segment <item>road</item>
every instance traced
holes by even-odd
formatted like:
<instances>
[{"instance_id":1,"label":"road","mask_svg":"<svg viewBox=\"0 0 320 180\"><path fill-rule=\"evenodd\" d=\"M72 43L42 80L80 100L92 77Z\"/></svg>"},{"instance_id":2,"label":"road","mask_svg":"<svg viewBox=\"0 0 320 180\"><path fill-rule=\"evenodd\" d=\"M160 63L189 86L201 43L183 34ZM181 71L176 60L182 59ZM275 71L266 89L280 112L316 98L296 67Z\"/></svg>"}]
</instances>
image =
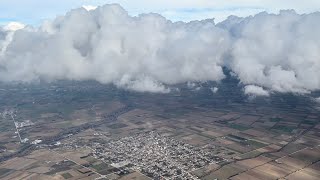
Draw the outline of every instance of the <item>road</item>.
<instances>
[{"instance_id":1,"label":"road","mask_svg":"<svg viewBox=\"0 0 320 180\"><path fill-rule=\"evenodd\" d=\"M16 123L12 113L10 113L10 115L14 123L16 130L17 133L20 140L20 143L22 143L22 141L19 130Z\"/></svg>"},{"instance_id":2,"label":"road","mask_svg":"<svg viewBox=\"0 0 320 180\"><path fill-rule=\"evenodd\" d=\"M63 131L56 135L51 137L44 138L41 144L52 145L61 140L67 137L71 134L77 134L88 129L98 127L103 124L108 122L112 122L117 120L119 116L128 112L134 108L131 106L126 106L113 112L107 115L104 115L102 120L93 122L91 122L81 125L64 129ZM30 144L23 144L21 148L18 151L8 155L0 157L0 163L7 160L18 156L22 156L28 154L34 150L37 146L38 145Z\"/></svg>"}]
</instances>

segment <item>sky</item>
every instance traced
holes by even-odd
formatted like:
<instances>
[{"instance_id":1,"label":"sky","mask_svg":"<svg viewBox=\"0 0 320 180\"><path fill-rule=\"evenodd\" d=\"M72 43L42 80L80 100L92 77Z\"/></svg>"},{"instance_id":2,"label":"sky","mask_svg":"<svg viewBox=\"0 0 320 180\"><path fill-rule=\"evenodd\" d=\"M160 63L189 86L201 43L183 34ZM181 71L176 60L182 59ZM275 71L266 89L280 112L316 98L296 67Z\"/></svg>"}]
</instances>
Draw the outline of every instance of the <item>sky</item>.
<instances>
[{"instance_id":1,"label":"sky","mask_svg":"<svg viewBox=\"0 0 320 180\"><path fill-rule=\"evenodd\" d=\"M216 22L222 21L230 15L234 15L243 17L256 14L262 11L266 11L270 13L276 13L282 9L293 9L300 13L310 13L320 10L320 0L235 0L174 0L108 0L0 0L0 24L6 24L13 21L31 25L40 25L45 20L54 18L59 15L63 15L71 9L78 8L84 5L96 6L108 4L118 3L127 10L130 15L136 15L149 12L158 13L173 21L187 21L211 18L215 18Z\"/></svg>"}]
</instances>

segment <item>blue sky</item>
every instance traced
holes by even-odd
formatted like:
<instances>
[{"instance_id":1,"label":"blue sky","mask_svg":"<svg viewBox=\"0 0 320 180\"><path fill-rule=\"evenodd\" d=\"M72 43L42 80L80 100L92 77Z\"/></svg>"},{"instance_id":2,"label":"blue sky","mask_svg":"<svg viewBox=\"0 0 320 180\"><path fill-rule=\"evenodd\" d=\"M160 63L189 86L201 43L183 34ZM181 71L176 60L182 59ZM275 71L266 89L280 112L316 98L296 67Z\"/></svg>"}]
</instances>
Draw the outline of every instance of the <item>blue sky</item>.
<instances>
[{"instance_id":1,"label":"blue sky","mask_svg":"<svg viewBox=\"0 0 320 180\"><path fill-rule=\"evenodd\" d=\"M171 20L176 21L180 20L187 21L199 19L214 18L218 21L221 21L230 15L245 16L252 15L262 11L266 11L274 13L278 12L281 9L293 9L300 13L308 13L320 10L320 0L240 0L159 0L0 0L0 24L5 24L12 21L16 21L33 25L39 25L44 19L52 19L59 15L65 14L68 10L86 5L91 5L95 6L113 3L118 3L122 6L132 15L151 12L159 13Z\"/></svg>"}]
</instances>

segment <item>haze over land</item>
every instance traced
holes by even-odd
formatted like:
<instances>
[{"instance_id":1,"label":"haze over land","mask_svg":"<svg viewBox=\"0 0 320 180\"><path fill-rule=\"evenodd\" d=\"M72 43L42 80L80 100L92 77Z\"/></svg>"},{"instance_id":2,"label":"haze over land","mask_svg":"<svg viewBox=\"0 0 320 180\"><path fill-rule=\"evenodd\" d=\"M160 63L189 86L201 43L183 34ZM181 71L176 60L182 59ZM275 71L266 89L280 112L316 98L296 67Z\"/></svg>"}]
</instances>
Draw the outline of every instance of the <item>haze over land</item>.
<instances>
[{"instance_id":1,"label":"haze over land","mask_svg":"<svg viewBox=\"0 0 320 180\"><path fill-rule=\"evenodd\" d=\"M213 19L188 22L178 22L174 23L158 14L143 14L136 17L129 16L127 12L118 5L105 5L94 10L88 11L83 8L73 10L51 21L46 21L38 28L27 26L23 30L21 25L14 26L14 31L7 27L0 28L0 81L7 82L20 81L24 82L64 80L95 80L105 84L112 83L119 87L142 92L170 92L170 86L178 83L193 82L219 81L225 78L223 67L228 68L236 78L245 85L245 93L268 96L270 92L282 92L305 93L320 90L320 23L320 12L300 15L293 11L282 11L278 14L260 13L254 16L243 18L231 16L225 21L215 24Z\"/></svg>"}]
</instances>

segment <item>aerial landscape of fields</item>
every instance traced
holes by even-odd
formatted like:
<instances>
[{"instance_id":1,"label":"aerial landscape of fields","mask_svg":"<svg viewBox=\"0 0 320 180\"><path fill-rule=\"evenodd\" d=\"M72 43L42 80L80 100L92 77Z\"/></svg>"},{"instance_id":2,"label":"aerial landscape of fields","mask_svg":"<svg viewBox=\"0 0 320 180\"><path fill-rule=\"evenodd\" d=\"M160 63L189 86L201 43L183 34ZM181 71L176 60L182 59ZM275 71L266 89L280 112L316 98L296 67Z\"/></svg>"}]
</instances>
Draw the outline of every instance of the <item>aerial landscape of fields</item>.
<instances>
[{"instance_id":1,"label":"aerial landscape of fields","mask_svg":"<svg viewBox=\"0 0 320 180\"><path fill-rule=\"evenodd\" d=\"M6 103L1 104L2 111L1 152L1 179L18 178L93 179L97 178L112 179L153 179L249 179L254 177L258 179L315 179L319 177L320 154L319 129L319 105L303 97L285 96L252 99L242 98L234 90L214 93L204 85L198 90L191 89L186 85L180 85L181 91L168 94L148 94L123 91L111 86L106 86L93 82L60 82L53 85L16 85L6 86L1 92L1 98L6 99ZM15 123L20 125L18 129L23 143L17 138ZM237 84L232 82L223 82L229 87Z\"/></svg>"},{"instance_id":2,"label":"aerial landscape of fields","mask_svg":"<svg viewBox=\"0 0 320 180\"><path fill-rule=\"evenodd\" d=\"M0 180L246 180L320 180L320 0L314 0L199 0L172 1L166 0L63 0L0 0Z\"/></svg>"}]
</instances>

